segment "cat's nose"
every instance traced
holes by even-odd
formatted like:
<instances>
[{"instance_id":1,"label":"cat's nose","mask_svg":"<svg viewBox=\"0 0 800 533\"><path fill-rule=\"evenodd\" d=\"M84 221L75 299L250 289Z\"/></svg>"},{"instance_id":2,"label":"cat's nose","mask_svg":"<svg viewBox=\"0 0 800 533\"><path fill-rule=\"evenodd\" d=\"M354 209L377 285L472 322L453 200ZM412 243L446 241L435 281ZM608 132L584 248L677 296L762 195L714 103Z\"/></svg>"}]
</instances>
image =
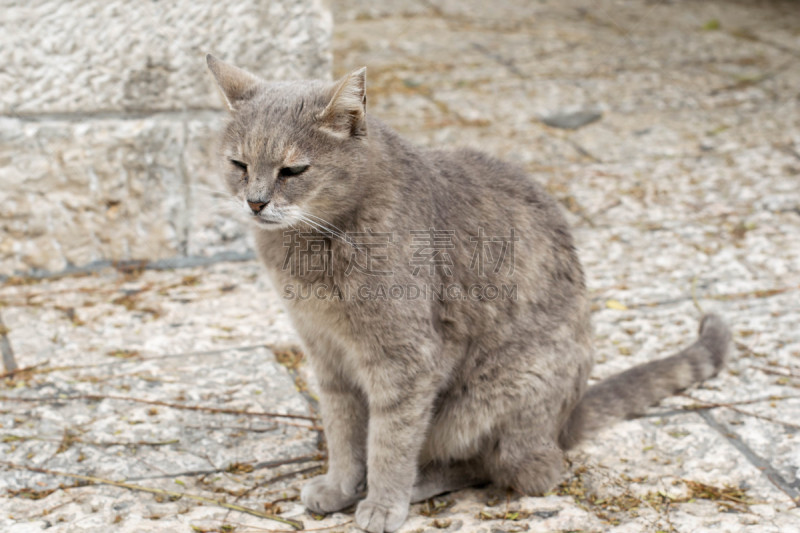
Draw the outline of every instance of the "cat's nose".
<instances>
[{"instance_id":1,"label":"cat's nose","mask_svg":"<svg viewBox=\"0 0 800 533\"><path fill-rule=\"evenodd\" d=\"M257 214L268 204L265 202L253 202L248 200L247 203L251 210L252 210L253 214Z\"/></svg>"}]
</instances>

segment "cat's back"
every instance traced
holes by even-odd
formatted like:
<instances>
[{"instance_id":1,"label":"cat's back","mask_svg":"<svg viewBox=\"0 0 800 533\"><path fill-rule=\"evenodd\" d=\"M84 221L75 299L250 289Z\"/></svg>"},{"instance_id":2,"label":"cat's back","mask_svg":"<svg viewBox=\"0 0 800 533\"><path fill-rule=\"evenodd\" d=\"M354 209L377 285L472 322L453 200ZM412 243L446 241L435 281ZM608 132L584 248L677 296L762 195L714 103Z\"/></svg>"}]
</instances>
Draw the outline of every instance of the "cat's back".
<instances>
[{"instance_id":1,"label":"cat's back","mask_svg":"<svg viewBox=\"0 0 800 533\"><path fill-rule=\"evenodd\" d=\"M515 227L520 230L544 231L546 235L561 239L563 245L572 246L571 234L567 223L555 199L521 167L472 148L460 148L451 150L429 150L427 156L438 171L434 180L439 199L437 207L440 212L446 212L451 222L462 217L466 220L479 221L484 225L498 225L497 229Z\"/></svg>"},{"instance_id":2,"label":"cat's back","mask_svg":"<svg viewBox=\"0 0 800 533\"><path fill-rule=\"evenodd\" d=\"M530 312L546 308L548 315L561 322L573 322L579 330L586 329L588 322L584 275L569 225L556 200L521 167L476 150L463 148L452 150L432 150L428 154L438 170L434 183L437 219L436 225L452 230L462 237L461 247L468 253L456 254L456 263L464 261L460 269L462 279L468 283L509 284L517 289L513 302L493 302L513 314L519 314L515 308L524 307ZM503 258L502 268L475 269L476 243L482 246L486 243L486 252ZM527 317L528 322L542 322L539 317Z\"/></svg>"}]
</instances>

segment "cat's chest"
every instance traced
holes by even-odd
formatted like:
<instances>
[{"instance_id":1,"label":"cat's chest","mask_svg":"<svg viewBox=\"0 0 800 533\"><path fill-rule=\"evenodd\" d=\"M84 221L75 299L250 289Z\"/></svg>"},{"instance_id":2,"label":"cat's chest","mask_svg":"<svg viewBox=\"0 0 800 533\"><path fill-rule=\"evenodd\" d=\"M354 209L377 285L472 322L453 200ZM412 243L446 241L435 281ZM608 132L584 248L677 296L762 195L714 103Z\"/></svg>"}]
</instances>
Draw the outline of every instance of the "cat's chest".
<instances>
[{"instance_id":1,"label":"cat's chest","mask_svg":"<svg viewBox=\"0 0 800 533\"><path fill-rule=\"evenodd\" d=\"M309 282L308 278L299 279L272 272L273 280L280 293L289 316L295 328L312 352L318 346L328 346L335 347L337 352L351 357L362 351L362 339L365 329L365 322L356 302L350 298L351 290L349 285L338 285L332 277L314 278L316 282ZM341 360L340 364L353 363Z\"/></svg>"},{"instance_id":2,"label":"cat's chest","mask_svg":"<svg viewBox=\"0 0 800 533\"><path fill-rule=\"evenodd\" d=\"M400 328L404 322L396 310L403 307L405 317L416 314L409 309L419 305L423 312L430 307L419 301L398 299L409 285L403 285L386 264L391 261L388 252L367 255L363 248L358 248L324 238L307 239L301 234L285 232L282 240L271 234L257 238L258 251L275 288L299 333L306 338L323 338L347 352L356 353L368 350L370 332L385 329L387 324Z\"/></svg>"},{"instance_id":3,"label":"cat's chest","mask_svg":"<svg viewBox=\"0 0 800 533\"><path fill-rule=\"evenodd\" d=\"M297 319L312 320L316 323L338 323L347 313L347 304L351 299L344 296L350 293L349 280L337 267L337 252L327 237L310 237L295 231L288 231L281 234L256 234L256 240L258 253L279 295L283 299L288 311Z\"/></svg>"}]
</instances>

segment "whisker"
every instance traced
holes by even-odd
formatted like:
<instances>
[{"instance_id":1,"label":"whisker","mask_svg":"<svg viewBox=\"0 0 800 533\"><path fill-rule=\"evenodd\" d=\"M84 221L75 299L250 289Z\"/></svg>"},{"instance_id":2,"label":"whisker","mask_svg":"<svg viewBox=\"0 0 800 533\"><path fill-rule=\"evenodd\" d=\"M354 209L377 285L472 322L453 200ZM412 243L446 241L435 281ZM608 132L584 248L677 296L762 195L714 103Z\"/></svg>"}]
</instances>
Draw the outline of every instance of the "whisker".
<instances>
[{"instance_id":1,"label":"whisker","mask_svg":"<svg viewBox=\"0 0 800 533\"><path fill-rule=\"evenodd\" d=\"M305 212L301 212L299 218L304 222L321 233L325 233L338 238L350 246L360 251L360 249L347 235L323 225L307 217Z\"/></svg>"},{"instance_id":2,"label":"whisker","mask_svg":"<svg viewBox=\"0 0 800 533\"><path fill-rule=\"evenodd\" d=\"M308 218L303 214L299 215L300 220L304 222L313 229L318 231L322 233L337 237L342 237L339 233L334 231L329 228L325 228L318 223Z\"/></svg>"},{"instance_id":3,"label":"whisker","mask_svg":"<svg viewBox=\"0 0 800 533\"><path fill-rule=\"evenodd\" d=\"M328 234L332 236L340 239L357 251L367 253L367 250L361 247L348 236L340 232L335 231L330 228L325 226L306 216L308 214L301 211L297 216L300 221L303 222L312 228L324 234ZM363 273L368 275L379 276L384 275L378 273L374 274L369 272L364 271Z\"/></svg>"},{"instance_id":4,"label":"whisker","mask_svg":"<svg viewBox=\"0 0 800 533\"><path fill-rule=\"evenodd\" d=\"M308 217L310 217L322 223L327 226L332 228L338 231L343 234L347 234L340 228L329 222L323 218L304 211L303 214Z\"/></svg>"},{"instance_id":5,"label":"whisker","mask_svg":"<svg viewBox=\"0 0 800 533\"><path fill-rule=\"evenodd\" d=\"M304 211L303 214L307 216L312 217L337 230L346 235L346 232L345 232L336 226L319 216L308 213ZM397 244L391 239L384 244L393 246L397 246ZM355 245L357 244L348 235L348 239Z\"/></svg>"},{"instance_id":6,"label":"whisker","mask_svg":"<svg viewBox=\"0 0 800 533\"><path fill-rule=\"evenodd\" d=\"M347 240L352 243L353 242L349 235L344 231L340 228L329 222L321 217L312 214L304 211L302 212L305 217L309 217L317 222L318 225L326 228L332 231L336 231L340 235Z\"/></svg>"},{"instance_id":7,"label":"whisker","mask_svg":"<svg viewBox=\"0 0 800 533\"><path fill-rule=\"evenodd\" d=\"M329 233L334 236L338 237L347 242L350 242L348 236L345 234L307 217L307 215L303 215L306 222L311 224L315 227Z\"/></svg>"}]
</instances>

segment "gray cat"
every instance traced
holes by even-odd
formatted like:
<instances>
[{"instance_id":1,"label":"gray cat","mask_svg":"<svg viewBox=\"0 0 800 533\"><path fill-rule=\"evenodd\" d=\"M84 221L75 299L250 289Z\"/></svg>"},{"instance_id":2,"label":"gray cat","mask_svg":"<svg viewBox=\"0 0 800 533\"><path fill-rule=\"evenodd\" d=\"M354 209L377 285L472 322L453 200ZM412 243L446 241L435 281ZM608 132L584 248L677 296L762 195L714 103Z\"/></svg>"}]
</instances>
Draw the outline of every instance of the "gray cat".
<instances>
[{"instance_id":1,"label":"gray cat","mask_svg":"<svg viewBox=\"0 0 800 533\"><path fill-rule=\"evenodd\" d=\"M459 488L489 482L527 494L540 494L555 486L562 472L564 452L588 433L632 415L667 396L716 374L725 362L731 335L719 317L707 314L700 323L698 340L676 355L633 368L586 389L593 362L592 331L583 274L568 226L555 201L520 169L474 150L439 151L415 147L366 112L366 69L356 70L335 83L320 81L267 82L210 56L206 59L232 114L221 143L227 186L255 226L257 249L275 286L283 293L292 322L303 340L319 384L320 403L329 453L329 472L308 482L300 494L305 506L318 513L334 512L358 502L355 518L359 526L373 533L398 530L407 516L409 503Z\"/></svg>"}]
</instances>

